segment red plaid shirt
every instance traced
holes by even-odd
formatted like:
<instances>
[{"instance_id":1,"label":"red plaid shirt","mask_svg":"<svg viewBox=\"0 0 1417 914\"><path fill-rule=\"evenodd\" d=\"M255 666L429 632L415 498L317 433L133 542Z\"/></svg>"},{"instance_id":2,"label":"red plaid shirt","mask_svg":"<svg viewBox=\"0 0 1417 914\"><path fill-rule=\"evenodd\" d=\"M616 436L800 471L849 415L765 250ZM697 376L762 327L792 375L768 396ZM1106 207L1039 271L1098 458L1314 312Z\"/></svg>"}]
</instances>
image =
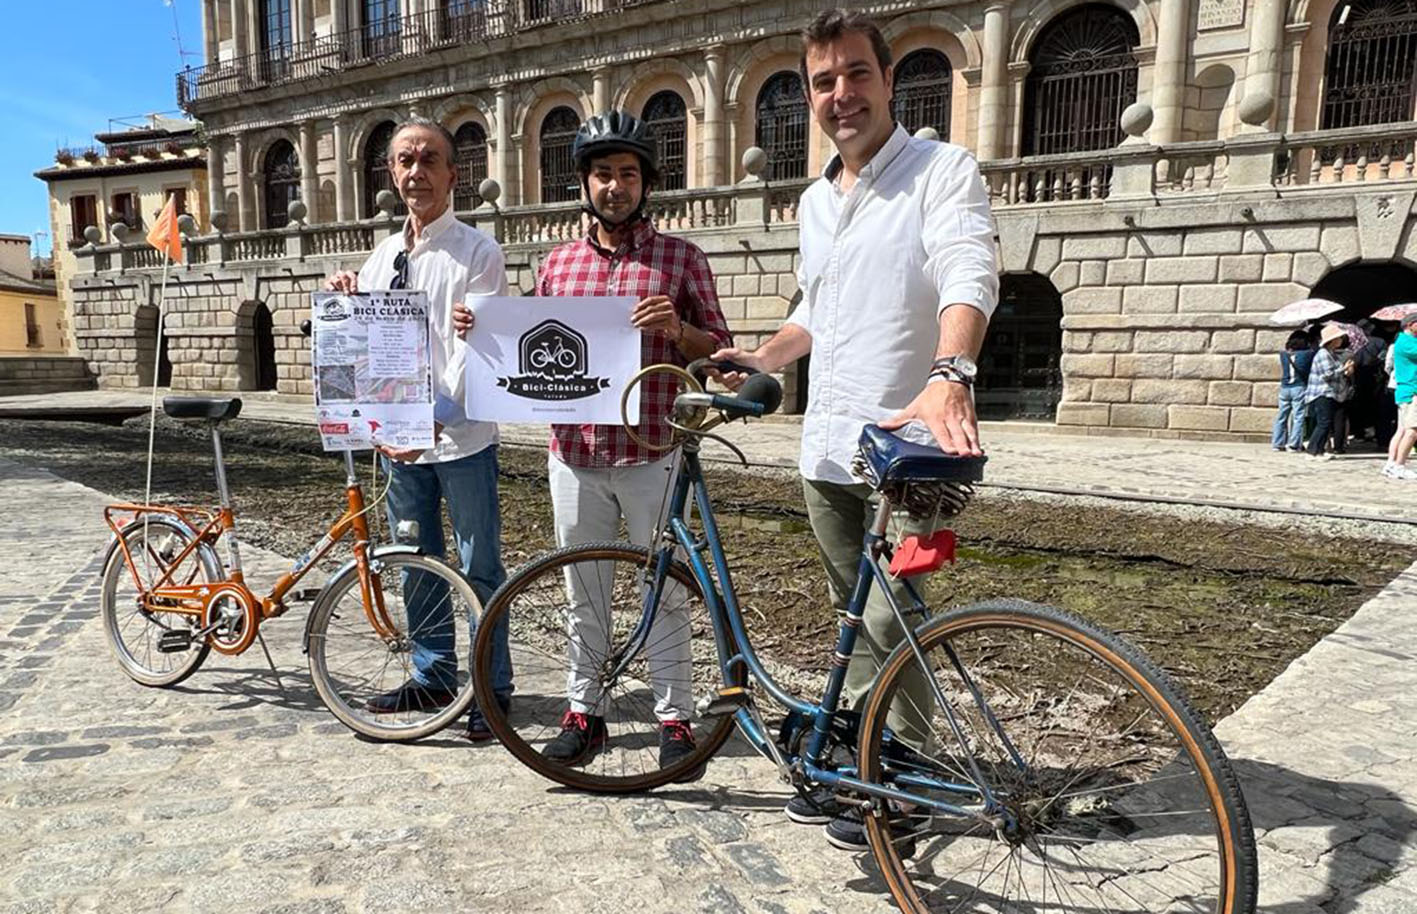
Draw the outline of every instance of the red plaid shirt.
<instances>
[{"instance_id":1,"label":"red plaid shirt","mask_svg":"<svg viewBox=\"0 0 1417 914\"><path fill-rule=\"evenodd\" d=\"M627 243L610 252L596 242L594 228L585 238L559 246L551 252L540 268L536 292L541 296L631 296L641 299L662 294L673 300L680 320L709 334L719 348L730 346L732 340L718 302L714 280L704 253L690 242L658 233L647 219L636 224ZM552 424L551 452L569 466L599 468L645 464L664 455L637 445L620 425ZM643 379L640 386L640 421L636 431L643 439L659 446L669 443L671 430L665 423L678 389L678 379L659 371ZM688 362L666 335L656 331L642 334L642 366L669 362L683 367Z\"/></svg>"}]
</instances>

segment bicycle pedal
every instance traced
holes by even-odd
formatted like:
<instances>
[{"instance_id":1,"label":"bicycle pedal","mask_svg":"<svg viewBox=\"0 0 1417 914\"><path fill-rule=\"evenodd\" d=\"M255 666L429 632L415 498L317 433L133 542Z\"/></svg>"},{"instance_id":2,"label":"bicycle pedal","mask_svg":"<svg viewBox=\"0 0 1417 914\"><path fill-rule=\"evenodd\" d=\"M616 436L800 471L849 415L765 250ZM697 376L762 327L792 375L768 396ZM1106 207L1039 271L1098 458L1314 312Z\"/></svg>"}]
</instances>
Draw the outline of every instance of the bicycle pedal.
<instances>
[{"instance_id":1,"label":"bicycle pedal","mask_svg":"<svg viewBox=\"0 0 1417 914\"><path fill-rule=\"evenodd\" d=\"M174 653L188 651L192 645L191 632L179 630L170 630L163 633L159 636L157 648L160 653Z\"/></svg>"},{"instance_id":2,"label":"bicycle pedal","mask_svg":"<svg viewBox=\"0 0 1417 914\"><path fill-rule=\"evenodd\" d=\"M287 594L286 599L293 603L309 603L314 601L323 589L322 587L306 587Z\"/></svg>"},{"instance_id":3,"label":"bicycle pedal","mask_svg":"<svg viewBox=\"0 0 1417 914\"><path fill-rule=\"evenodd\" d=\"M700 717L713 717L730 715L747 706L751 701L751 695L745 687L729 687L718 690L713 696L706 696L697 704L696 711Z\"/></svg>"}]
</instances>

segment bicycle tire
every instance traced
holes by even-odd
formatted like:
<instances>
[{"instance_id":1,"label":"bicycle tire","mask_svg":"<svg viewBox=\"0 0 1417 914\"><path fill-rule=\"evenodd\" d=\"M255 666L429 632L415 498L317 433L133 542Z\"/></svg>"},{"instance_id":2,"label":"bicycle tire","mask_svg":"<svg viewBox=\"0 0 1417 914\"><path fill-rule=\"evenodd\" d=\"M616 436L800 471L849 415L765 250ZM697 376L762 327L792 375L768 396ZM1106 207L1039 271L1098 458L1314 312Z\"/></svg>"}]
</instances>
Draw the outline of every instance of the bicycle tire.
<instances>
[{"instance_id":1,"label":"bicycle tire","mask_svg":"<svg viewBox=\"0 0 1417 914\"><path fill-rule=\"evenodd\" d=\"M435 621L427 632L453 638L455 657L470 656L469 650L457 650L459 623L465 615L472 626L481 616L481 605L466 578L444 562L430 556L410 552L372 557L370 563L378 568L377 578L390 619L398 632L392 642L379 636L367 619L360 590L360 568L353 564L325 585L312 608L308 634L308 659L311 678L323 703L340 722L364 737L383 742L405 742L425 738L445 728L466 712L474 698L472 676L459 664L456 695L449 703L425 710L411 708L386 712L371 711L366 703L373 697L413 681L409 616L405 588L414 596L435 592L437 584L409 576L409 572L435 577L466 609L451 604L443 621Z\"/></svg>"},{"instance_id":2,"label":"bicycle tire","mask_svg":"<svg viewBox=\"0 0 1417 914\"><path fill-rule=\"evenodd\" d=\"M131 597L119 597L120 589L134 585L123 548L115 538L103 570L100 606L106 639L121 668L134 681L149 687L169 687L184 681L200 667L210 652L210 645L203 639L184 652L164 653L156 650L156 639L167 630L184 628L191 631L199 627L195 618L172 613L146 615L135 606L125 617L120 603L135 602L139 596L135 587ZM120 533L136 563L141 563L146 551L140 547L145 535L148 543L158 543L155 552L162 561L170 561L193 541L194 534L185 523L172 516L149 515L145 523L141 517L127 524ZM190 571L181 568L178 583L191 583L199 572L206 584L223 580L222 564L209 544L200 544L183 562L191 564ZM165 618L173 619L174 625L165 624Z\"/></svg>"},{"instance_id":3,"label":"bicycle tire","mask_svg":"<svg viewBox=\"0 0 1417 914\"><path fill-rule=\"evenodd\" d=\"M643 792L673 782L693 779L733 732L734 716L722 715L696 735L694 751L669 768L650 767L648 746L643 744L649 728L657 726L649 700L634 693L654 688L643 648L666 640L652 629L631 663L642 674L601 686L608 737L605 748L590 760L591 768L548 760L540 751L559 731L559 721L568 704L567 681L555 664L570 651L560 648L568 616L563 607L549 605L558 591L563 596L573 567L583 564L621 563L627 575L648 565L649 550L628 544L604 542L562 547L519 568L490 599L476 642L474 669L480 708L493 733L517 759L543 777L573 789L612 794ZM698 582L684 562L674 561L669 575L685 589L689 632L685 641L701 656L691 659L691 691L706 691L710 668L714 687L721 685L718 662L706 661L714 642ZM507 618L513 666L518 681L509 713L491 698L492 634L503 617ZM619 639L623 638L633 616L629 611L616 614ZM732 685L744 684L740 666ZM613 706L619 688L624 700ZM612 770L618 755L619 774Z\"/></svg>"},{"instance_id":4,"label":"bicycle tire","mask_svg":"<svg viewBox=\"0 0 1417 914\"><path fill-rule=\"evenodd\" d=\"M971 754L1019 827L991 835L967 818L940 822L884 803L865 816L866 833L876 862L899 908L912 914L935 910L928 901L935 894L947 910L968 910L976 897L1006 906L1011 873L1030 911L1074 910L1074 896L1103 909L1170 910L1212 910L1217 914L1252 914L1256 906L1258 867L1251 821L1235 774L1208 725L1171 679L1135 647L1066 610L1007 599L965 607L922 625L916 632L920 648L956 713L970 753L950 754L961 744L946 727L929 726L934 740L921 755L883 747L891 705L919 663L908 642L900 644L887 659L865 705L859 751L863 781L885 782L887 768L968 783L974 778L966 759ZM1086 726L1103 728L1115 721L1125 729L1088 748ZM991 725L954 663L965 669L998 723ZM1010 758L998 733L1005 733L1029 767L1026 775ZM1055 672L1072 683L1066 690L1034 685ZM940 880L941 860L954 876ZM972 889L958 881L979 875ZM1112 744L1123 755L1107 758Z\"/></svg>"}]
</instances>

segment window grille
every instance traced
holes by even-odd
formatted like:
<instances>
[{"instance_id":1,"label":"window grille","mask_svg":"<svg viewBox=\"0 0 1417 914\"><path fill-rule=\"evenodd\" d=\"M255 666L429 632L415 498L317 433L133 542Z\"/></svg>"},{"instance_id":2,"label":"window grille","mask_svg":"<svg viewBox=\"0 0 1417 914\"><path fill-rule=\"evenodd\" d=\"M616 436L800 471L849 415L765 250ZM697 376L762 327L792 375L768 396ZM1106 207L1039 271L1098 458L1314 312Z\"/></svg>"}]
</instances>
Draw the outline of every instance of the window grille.
<instances>
[{"instance_id":1,"label":"window grille","mask_svg":"<svg viewBox=\"0 0 1417 914\"><path fill-rule=\"evenodd\" d=\"M896 120L911 134L925 127L933 128L943 140L949 138L951 103L952 72L948 59L940 52L930 49L923 49L911 53L899 62L894 71L893 94Z\"/></svg>"},{"instance_id":2,"label":"window grille","mask_svg":"<svg viewBox=\"0 0 1417 914\"><path fill-rule=\"evenodd\" d=\"M264 181L265 227L272 229L284 228L289 222L288 207L291 202L300 199L300 168L297 154L292 144L283 139L273 144L265 155L262 172Z\"/></svg>"},{"instance_id":3,"label":"window grille","mask_svg":"<svg viewBox=\"0 0 1417 914\"><path fill-rule=\"evenodd\" d=\"M1089 4L1075 9L1053 20L1040 35L1030 56L1030 69L1025 88L1023 155L1045 155L1113 148L1122 141L1121 112L1137 98L1137 61L1133 50L1139 42L1135 23L1121 11L1106 4Z\"/></svg>"},{"instance_id":4,"label":"window grille","mask_svg":"<svg viewBox=\"0 0 1417 914\"><path fill-rule=\"evenodd\" d=\"M806 177L808 109L801 78L796 72L784 71L773 75L759 92L756 104L756 124L755 141L768 155L768 165L762 176L764 180L785 180Z\"/></svg>"},{"instance_id":5,"label":"window grille","mask_svg":"<svg viewBox=\"0 0 1417 914\"><path fill-rule=\"evenodd\" d=\"M454 159L459 174L454 192L454 208L458 213L476 209L483 202L477 191L482 181L487 178L488 168L487 137L484 128L476 122L470 122L459 127L454 137Z\"/></svg>"},{"instance_id":6,"label":"window grille","mask_svg":"<svg viewBox=\"0 0 1417 914\"><path fill-rule=\"evenodd\" d=\"M405 215L407 210L398 194L393 177L388 168L389 149L396 127L393 122L386 122L374 128L365 144L364 161L364 189L365 217L372 217L378 213L376 199L379 191L387 189L394 193L398 200L395 210L395 215Z\"/></svg>"},{"instance_id":7,"label":"window grille","mask_svg":"<svg viewBox=\"0 0 1417 914\"><path fill-rule=\"evenodd\" d=\"M541 203L574 201L580 196L580 181L572 156L572 145L581 120L572 109L562 106L553 109L542 122L540 135Z\"/></svg>"},{"instance_id":8,"label":"window grille","mask_svg":"<svg viewBox=\"0 0 1417 914\"><path fill-rule=\"evenodd\" d=\"M653 129L657 145L658 166L660 175L658 186L666 190L678 190L686 188L686 139L687 123L685 102L680 95L672 91L662 91L652 96L646 103L643 110L643 120Z\"/></svg>"}]
</instances>

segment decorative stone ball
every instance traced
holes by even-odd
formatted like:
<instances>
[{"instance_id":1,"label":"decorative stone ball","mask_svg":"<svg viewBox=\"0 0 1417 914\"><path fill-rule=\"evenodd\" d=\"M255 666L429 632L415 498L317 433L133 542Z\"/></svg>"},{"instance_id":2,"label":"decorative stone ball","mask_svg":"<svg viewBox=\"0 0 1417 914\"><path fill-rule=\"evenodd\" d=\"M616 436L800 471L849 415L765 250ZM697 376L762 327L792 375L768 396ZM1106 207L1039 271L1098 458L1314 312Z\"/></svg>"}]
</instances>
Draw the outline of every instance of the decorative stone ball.
<instances>
[{"instance_id":1,"label":"decorative stone ball","mask_svg":"<svg viewBox=\"0 0 1417 914\"><path fill-rule=\"evenodd\" d=\"M185 236L194 236L197 232L197 225L195 219L189 214L182 214L178 219L178 225L180 233Z\"/></svg>"},{"instance_id":2,"label":"decorative stone ball","mask_svg":"<svg viewBox=\"0 0 1417 914\"><path fill-rule=\"evenodd\" d=\"M125 222L116 222L111 227L111 234L121 243L125 243L130 235L131 229Z\"/></svg>"},{"instance_id":3,"label":"decorative stone ball","mask_svg":"<svg viewBox=\"0 0 1417 914\"><path fill-rule=\"evenodd\" d=\"M501 193L501 188L499 182L492 178L485 178L478 186L477 192L479 197L486 202L490 204L495 204L500 197Z\"/></svg>"},{"instance_id":4,"label":"decorative stone ball","mask_svg":"<svg viewBox=\"0 0 1417 914\"><path fill-rule=\"evenodd\" d=\"M220 233L226 230L229 220L227 212L218 208L212 211L210 218L210 223L215 230Z\"/></svg>"},{"instance_id":5,"label":"decorative stone ball","mask_svg":"<svg viewBox=\"0 0 1417 914\"><path fill-rule=\"evenodd\" d=\"M925 126L914 132L914 137L918 139L930 141L940 141L939 133L933 127Z\"/></svg>"},{"instance_id":6,"label":"decorative stone ball","mask_svg":"<svg viewBox=\"0 0 1417 914\"><path fill-rule=\"evenodd\" d=\"M1275 109L1275 99L1267 90L1257 89L1245 94L1238 106L1238 115L1245 124L1253 126L1263 126Z\"/></svg>"},{"instance_id":7,"label":"decorative stone ball","mask_svg":"<svg viewBox=\"0 0 1417 914\"><path fill-rule=\"evenodd\" d=\"M1120 117L1120 125L1124 133L1131 137L1141 137L1151 126L1154 116L1153 110L1148 104L1141 102L1136 102L1125 108Z\"/></svg>"},{"instance_id":8,"label":"decorative stone ball","mask_svg":"<svg viewBox=\"0 0 1417 914\"><path fill-rule=\"evenodd\" d=\"M378 192L375 198L375 204L377 209L388 217L392 217L395 209L398 203L398 198L391 190L383 189Z\"/></svg>"},{"instance_id":9,"label":"decorative stone ball","mask_svg":"<svg viewBox=\"0 0 1417 914\"><path fill-rule=\"evenodd\" d=\"M83 231L83 238L91 244L98 245L102 239L102 233L100 229L97 225L87 225Z\"/></svg>"},{"instance_id":10,"label":"decorative stone ball","mask_svg":"<svg viewBox=\"0 0 1417 914\"><path fill-rule=\"evenodd\" d=\"M287 206L287 216L290 222L295 223L303 223L308 213L308 209L306 205L302 200L297 199L289 202Z\"/></svg>"},{"instance_id":11,"label":"decorative stone ball","mask_svg":"<svg viewBox=\"0 0 1417 914\"><path fill-rule=\"evenodd\" d=\"M760 177L767 167L768 163L768 156L765 150L757 146L752 146L744 151L741 160L742 167L746 173L754 177Z\"/></svg>"}]
</instances>

